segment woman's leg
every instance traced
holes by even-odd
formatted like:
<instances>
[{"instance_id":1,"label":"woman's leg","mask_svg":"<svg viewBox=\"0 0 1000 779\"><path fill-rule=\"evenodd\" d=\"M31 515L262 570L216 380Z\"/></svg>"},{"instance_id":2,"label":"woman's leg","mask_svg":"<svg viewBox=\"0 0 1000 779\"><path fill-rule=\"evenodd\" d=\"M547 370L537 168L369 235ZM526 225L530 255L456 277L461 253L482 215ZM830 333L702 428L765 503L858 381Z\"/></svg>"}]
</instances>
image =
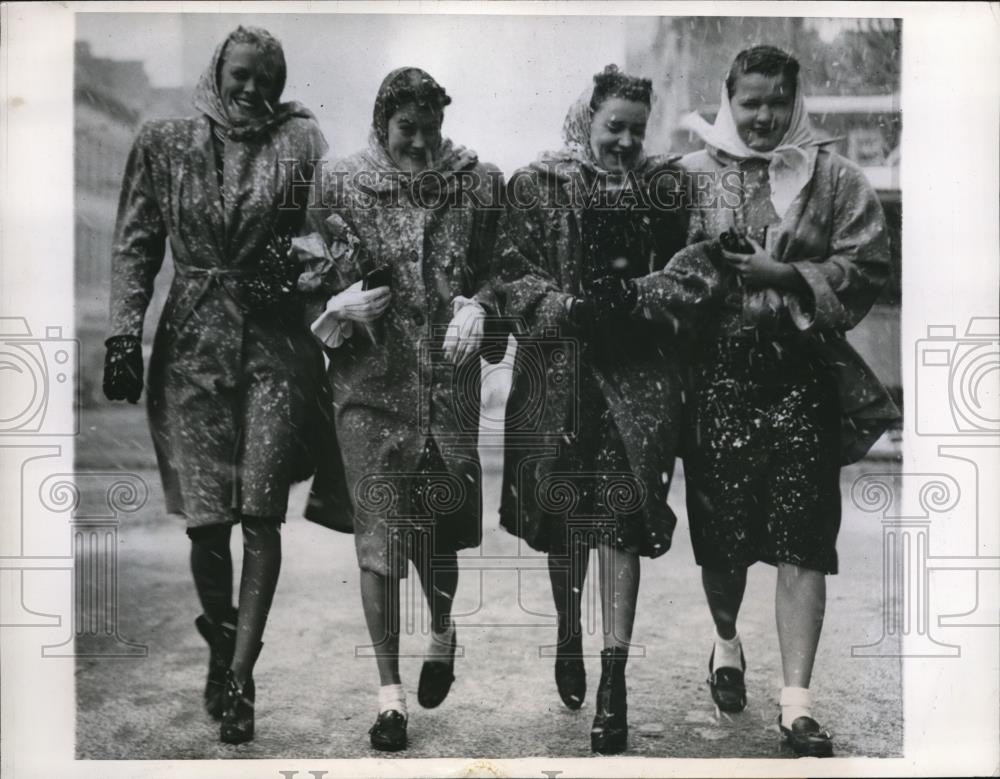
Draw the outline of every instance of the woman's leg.
<instances>
[{"instance_id":1,"label":"woman's leg","mask_svg":"<svg viewBox=\"0 0 1000 779\"><path fill-rule=\"evenodd\" d=\"M385 751L396 751L405 749L407 744L406 725L408 715L405 694L400 680L399 667L400 596L399 576L388 575L362 568L361 573L361 587L362 603L369 634L375 654L380 681L378 700L379 715L369 732L372 747Z\"/></svg>"},{"instance_id":2,"label":"woman's leg","mask_svg":"<svg viewBox=\"0 0 1000 779\"><path fill-rule=\"evenodd\" d=\"M582 635L581 620L581 610L582 594L589 562L590 547L574 535L568 547L568 555L548 555L548 567L553 598L558 620L558 642L561 646L575 641Z\"/></svg>"},{"instance_id":3,"label":"woman's leg","mask_svg":"<svg viewBox=\"0 0 1000 779\"><path fill-rule=\"evenodd\" d=\"M452 608L458 582L457 554L453 553L438 555L423 553L414 561L423 591L431 611L431 628L433 633L441 634L450 633Z\"/></svg>"},{"instance_id":4,"label":"woman's leg","mask_svg":"<svg viewBox=\"0 0 1000 779\"><path fill-rule=\"evenodd\" d=\"M737 620L745 592L747 577L746 569L733 572L720 571L702 567L702 583L708 605L719 637L728 640L735 638L737 631Z\"/></svg>"},{"instance_id":5,"label":"woman's leg","mask_svg":"<svg viewBox=\"0 0 1000 779\"><path fill-rule=\"evenodd\" d=\"M280 528L281 523L279 518L244 516L242 521L244 552L239 598L237 639L232 665L233 674L238 685L245 686L250 677L261 646L261 641L279 577L282 556Z\"/></svg>"},{"instance_id":6,"label":"woman's leg","mask_svg":"<svg viewBox=\"0 0 1000 779\"><path fill-rule=\"evenodd\" d=\"M214 720L222 717L224 688L233 657L236 637L236 611L233 607L233 570L230 544L231 524L214 524L189 529L188 534L192 541L190 563L196 589L204 613L195 619L196 628L210 647L209 667L203 696L205 709Z\"/></svg>"},{"instance_id":7,"label":"woman's leg","mask_svg":"<svg viewBox=\"0 0 1000 779\"><path fill-rule=\"evenodd\" d=\"M605 649L618 648L627 650L631 641L640 577L640 562L637 554L620 550L609 544L598 544L598 553L602 607L602 619Z\"/></svg>"},{"instance_id":8,"label":"woman's leg","mask_svg":"<svg viewBox=\"0 0 1000 779\"><path fill-rule=\"evenodd\" d=\"M378 573L370 570L361 569L361 590L363 610L370 637L375 654L381 685L400 685L399 664L399 637L400 623L399 578Z\"/></svg>"},{"instance_id":9,"label":"woman's leg","mask_svg":"<svg viewBox=\"0 0 1000 779\"><path fill-rule=\"evenodd\" d=\"M191 539L190 565L197 593L205 615L213 625L219 625L231 618L233 610L233 567L230 545L231 525L221 524L189 529L188 534Z\"/></svg>"},{"instance_id":10,"label":"woman's leg","mask_svg":"<svg viewBox=\"0 0 1000 779\"><path fill-rule=\"evenodd\" d=\"M810 681L825 614L826 590L824 573L785 563L779 563L777 580L775 604L777 629L781 654L784 683L786 687L809 688Z\"/></svg>"},{"instance_id":11,"label":"woman's leg","mask_svg":"<svg viewBox=\"0 0 1000 779\"><path fill-rule=\"evenodd\" d=\"M563 703L570 709L578 709L583 704L586 694L586 671L583 658L581 615L582 594L590 556L589 545L574 534L571 538L565 555L548 554L548 563L551 589L557 616L557 643L554 670L557 689Z\"/></svg>"},{"instance_id":12,"label":"woman's leg","mask_svg":"<svg viewBox=\"0 0 1000 779\"><path fill-rule=\"evenodd\" d=\"M640 575L639 555L618 549L607 543L600 543L598 547L604 647L601 656L602 673L596 696L596 712L591 731L591 751L604 754L618 754L627 748L628 735L625 669L632 632Z\"/></svg>"},{"instance_id":13,"label":"woman's leg","mask_svg":"<svg viewBox=\"0 0 1000 779\"><path fill-rule=\"evenodd\" d=\"M457 638L451 614L458 581L457 556L453 553L434 555L427 546L414 559L423 591L431 609L431 635L426 657L421 672L418 688L418 701L424 708L435 708L446 699L454 679L454 661L457 645Z\"/></svg>"}]
</instances>

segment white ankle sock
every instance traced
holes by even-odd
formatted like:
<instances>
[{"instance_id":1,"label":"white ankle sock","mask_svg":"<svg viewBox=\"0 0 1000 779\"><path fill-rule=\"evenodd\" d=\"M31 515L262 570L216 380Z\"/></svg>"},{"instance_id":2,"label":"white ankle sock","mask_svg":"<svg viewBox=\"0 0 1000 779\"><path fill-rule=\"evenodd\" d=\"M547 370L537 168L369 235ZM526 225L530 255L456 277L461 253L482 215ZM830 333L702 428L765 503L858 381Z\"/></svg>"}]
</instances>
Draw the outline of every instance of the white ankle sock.
<instances>
[{"instance_id":1,"label":"white ankle sock","mask_svg":"<svg viewBox=\"0 0 1000 779\"><path fill-rule=\"evenodd\" d=\"M741 641L738 633L731 639L725 639L721 637L716 632L714 646L713 671L721 667L729 667L742 670L741 653Z\"/></svg>"},{"instance_id":2,"label":"white ankle sock","mask_svg":"<svg viewBox=\"0 0 1000 779\"><path fill-rule=\"evenodd\" d=\"M781 708L781 722L785 727L790 728L795 719L802 716L811 717L811 698L808 688L798 687L783 687L781 691L779 701Z\"/></svg>"},{"instance_id":3,"label":"white ankle sock","mask_svg":"<svg viewBox=\"0 0 1000 779\"><path fill-rule=\"evenodd\" d=\"M444 632L438 633L432 630L428 647L427 654L428 658L434 657L446 659L450 657L452 640L455 631L455 627L454 623L450 623Z\"/></svg>"},{"instance_id":4,"label":"white ankle sock","mask_svg":"<svg viewBox=\"0 0 1000 779\"><path fill-rule=\"evenodd\" d=\"M400 712L404 717L408 717L405 692L401 684L381 685L378 692L379 713L394 710Z\"/></svg>"}]
</instances>

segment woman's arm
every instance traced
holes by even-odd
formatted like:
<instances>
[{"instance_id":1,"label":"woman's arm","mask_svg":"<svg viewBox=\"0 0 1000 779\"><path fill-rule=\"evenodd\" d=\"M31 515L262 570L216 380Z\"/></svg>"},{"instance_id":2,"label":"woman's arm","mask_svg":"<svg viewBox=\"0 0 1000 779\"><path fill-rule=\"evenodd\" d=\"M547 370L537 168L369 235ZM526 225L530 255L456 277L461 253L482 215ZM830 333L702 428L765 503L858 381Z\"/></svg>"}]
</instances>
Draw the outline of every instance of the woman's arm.
<instances>
[{"instance_id":1,"label":"woman's arm","mask_svg":"<svg viewBox=\"0 0 1000 779\"><path fill-rule=\"evenodd\" d=\"M544 213L538 190L537 171L523 169L516 173L518 190L517 197L510 197L499 219L490 275L498 301L505 316L519 320L517 329L538 334L551 327L564 329L571 328L568 304L574 297L561 290L546 261L550 253L558 254L557 247L550 245L554 239L547 230Z\"/></svg>"},{"instance_id":2,"label":"woman's arm","mask_svg":"<svg viewBox=\"0 0 1000 779\"><path fill-rule=\"evenodd\" d=\"M164 259L167 231L153 183L150 159L152 148L156 142L152 125L147 124L141 128L128 157L122 183L111 262L111 336L130 336L141 340L145 314L151 298L155 279Z\"/></svg>"},{"instance_id":3,"label":"woman's arm","mask_svg":"<svg viewBox=\"0 0 1000 779\"><path fill-rule=\"evenodd\" d=\"M796 324L802 331L823 330L844 331L853 328L867 314L888 278L889 270L888 234L882 209L875 192L860 170L846 161L840 161L832 196L833 220L828 255L820 260L792 260L787 264L798 273L805 288L803 294L789 297L789 309Z\"/></svg>"}]
</instances>

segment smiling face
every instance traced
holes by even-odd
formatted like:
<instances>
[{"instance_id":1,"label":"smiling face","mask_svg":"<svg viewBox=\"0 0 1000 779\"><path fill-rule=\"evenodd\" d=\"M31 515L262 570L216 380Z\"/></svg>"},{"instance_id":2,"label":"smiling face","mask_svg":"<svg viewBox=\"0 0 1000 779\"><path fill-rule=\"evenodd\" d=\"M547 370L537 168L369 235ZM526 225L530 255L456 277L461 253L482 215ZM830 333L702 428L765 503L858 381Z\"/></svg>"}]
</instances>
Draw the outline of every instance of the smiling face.
<instances>
[{"instance_id":1,"label":"smiling face","mask_svg":"<svg viewBox=\"0 0 1000 779\"><path fill-rule=\"evenodd\" d=\"M220 72L220 92L224 106L231 121L238 124L270 114L269 106L273 107L279 98L277 79L273 64L252 44L234 43L227 46Z\"/></svg>"},{"instance_id":2,"label":"smiling face","mask_svg":"<svg viewBox=\"0 0 1000 779\"><path fill-rule=\"evenodd\" d=\"M750 149L762 152L770 151L778 146L790 125L795 97L793 85L781 74L770 76L758 73L745 73L736 79L730 99L730 105L739 136Z\"/></svg>"},{"instance_id":3,"label":"smiling face","mask_svg":"<svg viewBox=\"0 0 1000 779\"><path fill-rule=\"evenodd\" d=\"M443 119L443 112L410 101L397 109L389 119L386 144L391 158L403 172L416 173L428 168L441 145L441 127Z\"/></svg>"},{"instance_id":4,"label":"smiling face","mask_svg":"<svg viewBox=\"0 0 1000 779\"><path fill-rule=\"evenodd\" d=\"M591 125L591 148L600 165L607 170L618 172L624 172L633 168L638 161L642 148L649 116L649 107L641 102L627 100L619 97L608 97L594 113Z\"/></svg>"}]
</instances>

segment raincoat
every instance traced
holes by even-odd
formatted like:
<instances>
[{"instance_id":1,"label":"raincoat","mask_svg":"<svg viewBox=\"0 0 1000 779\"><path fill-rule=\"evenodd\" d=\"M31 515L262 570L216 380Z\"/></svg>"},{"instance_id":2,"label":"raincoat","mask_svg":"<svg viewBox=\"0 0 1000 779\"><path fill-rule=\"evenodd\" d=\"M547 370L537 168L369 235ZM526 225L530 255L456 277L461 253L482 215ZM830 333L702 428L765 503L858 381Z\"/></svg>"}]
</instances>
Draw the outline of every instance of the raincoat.
<instances>
[{"instance_id":1,"label":"raincoat","mask_svg":"<svg viewBox=\"0 0 1000 779\"><path fill-rule=\"evenodd\" d=\"M480 363L478 354L456 366L443 358L443 341L456 297L475 298L489 314L497 312L488 274L499 211L494 207L502 179L498 168L479 162L475 154L445 139L430 170L415 177L401 173L373 129L368 149L324 167L321 210L311 210L313 232L295 241L297 252L309 268L300 280L300 288L321 291L323 301L384 265L391 269L392 300L386 312L368 327L352 323L351 334L327 352L340 461L317 474L306 517L337 530L354 532L360 568L384 575L404 576L417 544L442 555L479 544L481 533L481 474L477 447L480 401Z\"/></svg>"},{"instance_id":2,"label":"raincoat","mask_svg":"<svg viewBox=\"0 0 1000 779\"><path fill-rule=\"evenodd\" d=\"M111 333L140 336L155 277L160 270L168 240L174 264L174 276L154 341L147 381L149 418L169 513L184 514L189 527L237 521L240 514L284 517L289 485L310 475L323 428L323 357L309 330L295 286L296 269L287 262L287 243L302 225L308 193L293 189L284 162L299 163L298 175L310 176L311 162L323 156L327 146L311 113L294 103L281 104L259 127L228 127L215 81L224 44L219 47L196 92L197 117L149 122L141 129L128 158L122 186L112 260Z\"/></svg>"},{"instance_id":3,"label":"raincoat","mask_svg":"<svg viewBox=\"0 0 1000 779\"><path fill-rule=\"evenodd\" d=\"M574 533L590 546L605 542L654 558L669 550L676 519L666 500L672 473L682 407L682 380L675 369L679 340L673 325L644 321L641 311L598 332L583 333L572 323L566 300L583 295L588 280L610 273L610 263L622 243L628 244L629 266L624 275L639 277L662 270L673 253L684 245L687 218L680 208L684 177L671 158L641 158L632 174L633 192L643 192L637 201L658 203L668 208L628 208L611 187L603 191L612 209L590 208L578 193L600 192L600 171L589 156L588 142L589 118L579 100L566 119L564 148L513 174L509 187L514 193L501 221L493 279L506 316L518 321L518 351L506 417L506 450L500 524L538 550L563 555Z\"/></svg>"}]
</instances>

